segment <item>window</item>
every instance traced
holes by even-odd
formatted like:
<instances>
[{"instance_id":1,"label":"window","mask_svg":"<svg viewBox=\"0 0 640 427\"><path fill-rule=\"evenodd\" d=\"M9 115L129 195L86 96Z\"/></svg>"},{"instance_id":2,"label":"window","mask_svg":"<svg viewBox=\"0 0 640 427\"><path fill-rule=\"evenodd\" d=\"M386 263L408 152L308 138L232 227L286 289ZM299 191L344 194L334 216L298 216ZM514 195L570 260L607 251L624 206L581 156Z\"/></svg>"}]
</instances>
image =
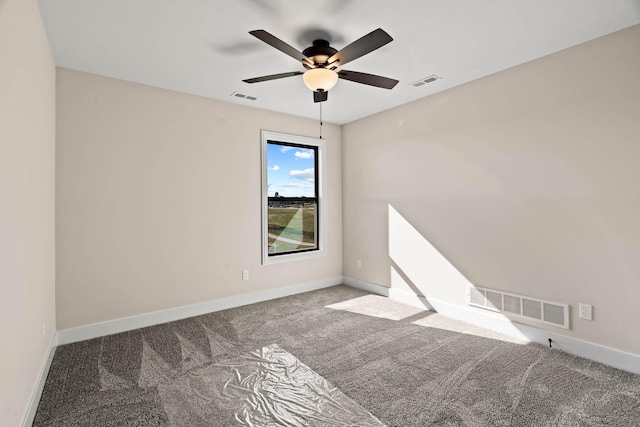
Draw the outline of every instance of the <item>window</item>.
<instances>
[{"instance_id":1,"label":"window","mask_svg":"<svg viewBox=\"0 0 640 427\"><path fill-rule=\"evenodd\" d=\"M323 190L325 140L262 131L262 214L263 264L324 255L326 231Z\"/></svg>"}]
</instances>

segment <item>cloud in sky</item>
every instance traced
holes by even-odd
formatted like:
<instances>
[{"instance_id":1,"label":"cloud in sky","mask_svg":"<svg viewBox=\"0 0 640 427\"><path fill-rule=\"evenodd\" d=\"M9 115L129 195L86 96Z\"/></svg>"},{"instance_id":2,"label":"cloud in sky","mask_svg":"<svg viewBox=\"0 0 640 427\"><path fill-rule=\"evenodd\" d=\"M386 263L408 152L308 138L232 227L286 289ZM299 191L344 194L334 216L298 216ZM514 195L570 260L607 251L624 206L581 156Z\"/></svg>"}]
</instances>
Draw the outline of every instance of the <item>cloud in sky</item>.
<instances>
[{"instance_id":1,"label":"cloud in sky","mask_svg":"<svg viewBox=\"0 0 640 427\"><path fill-rule=\"evenodd\" d=\"M307 168L309 169L301 170L291 170L289 174L290 177L293 178L310 181L313 181L315 176L313 168Z\"/></svg>"},{"instance_id":2,"label":"cloud in sky","mask_svg":"<svg viewBox=\"0 0 640 427\"><path fill-rule=\"evenodd\" d=\"M313 157L313 151L309 150L301 151L299 150L294 153L294 155L296 158L297 159L312 159Z\"/></svg>"},{"instance_id":3,"label":"cloud in sky","mask_svg":"<svg viewBox=\"0 0 640 427\"><path fill-rule=\"evenodd\" d=\"M296 147L286 146L281 146L280 149L281 153L285 153L295 148Z\"/></svg>"},{"instance_id":4,"label":"cloud in sky","mask_svg":"<svg viewBox=\"0 0 640 427\"><path fill-rule=\"evenodd\" d=\"M268 169L270 170L275 171L278 171L280 168L277 164L272 167Z\"/></svg>"},{"instance_id":5,"label":"cloud in sky","mask_svg":"<svg viewBox=\"0 0 640 427\"><path fill-rule=\"evenodd\" d=\"M298 181L297 183L274 183L272 188L270 188L270 195L275 195L276 192L278 192L280 196L287 197L299 197L303 196L308 197L312 197L314 194L314 184L302 181Z\"/></svg>"},{"instance_id":6,"label":"cloud in sky","mask_svg":"<svg viewBox=\"0 0 640 427\"><path fill-rule=\"evenodd\" d=\"M278 183L280 184L275 184L276 187L281 188L294 188L303 189L310 188L312 187L308 184L300 183Z\"/></svg>"}]
</instances>

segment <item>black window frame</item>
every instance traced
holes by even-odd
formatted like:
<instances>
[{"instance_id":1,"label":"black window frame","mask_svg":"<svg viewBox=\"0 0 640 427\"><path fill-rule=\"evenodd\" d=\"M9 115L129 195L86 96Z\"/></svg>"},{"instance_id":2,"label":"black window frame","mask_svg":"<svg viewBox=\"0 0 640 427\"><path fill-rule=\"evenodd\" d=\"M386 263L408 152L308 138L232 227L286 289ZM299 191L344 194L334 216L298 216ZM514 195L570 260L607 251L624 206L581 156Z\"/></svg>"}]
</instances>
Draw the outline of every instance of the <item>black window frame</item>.
<instances>
[{"instance_id":1,"label":"black window frame","mask_svg":"<svg viewBox=\"0 0 640 427\"><path fill-rule=\"evenodd\" d=\"M297 202L301 204L311 201L315 204L314 235L314 239L315 247L307 249L298 249L289 251L277 252L272 253L268 251L268 257L280 256L305 252L315 251L319 250L320 244L320 230L319 217L320 213L319 198L319 174L318 147L296 143L284 142L272 139L267 139L267 145L282 146L312 150L314 154L314 197L285 197L281 196L275 197L267 197L268 208L274 202Z\"/></svg>"}]
</instances>

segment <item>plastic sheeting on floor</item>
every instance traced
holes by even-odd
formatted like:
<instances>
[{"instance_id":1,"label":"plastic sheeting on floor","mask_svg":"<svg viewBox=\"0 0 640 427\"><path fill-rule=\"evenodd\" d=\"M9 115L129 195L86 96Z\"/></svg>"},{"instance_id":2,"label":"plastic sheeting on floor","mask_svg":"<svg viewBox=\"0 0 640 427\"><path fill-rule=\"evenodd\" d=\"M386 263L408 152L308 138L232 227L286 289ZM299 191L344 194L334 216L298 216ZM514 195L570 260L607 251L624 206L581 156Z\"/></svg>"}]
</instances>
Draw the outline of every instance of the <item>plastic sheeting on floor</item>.
<instances>
[{"instance_id":1,"label":"plastic sheeting on floor","mask_svg":"<svg viewBox=\"0 0 640 427\"><path fill-rule=\"evenodd\" d=\"M191 371L187 374L159 385L159 393L172 426L191 426L306 427L354 427L385 427L379 420L291 354L282 349L275 343L225 363L214 364Z\"/></svg>"}]
</instances>

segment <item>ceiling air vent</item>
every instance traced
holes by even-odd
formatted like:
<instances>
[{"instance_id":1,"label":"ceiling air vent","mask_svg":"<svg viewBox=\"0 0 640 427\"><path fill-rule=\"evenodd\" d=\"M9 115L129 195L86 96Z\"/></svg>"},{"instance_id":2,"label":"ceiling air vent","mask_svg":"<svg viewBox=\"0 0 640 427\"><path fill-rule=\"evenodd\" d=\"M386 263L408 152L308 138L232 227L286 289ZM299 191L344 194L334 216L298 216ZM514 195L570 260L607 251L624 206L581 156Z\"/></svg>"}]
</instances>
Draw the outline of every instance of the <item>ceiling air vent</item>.
<instances>
[{"instance_id":1,"label":"ceiling air vent","mask_svg":"<svg viewBox=\"0 0 640 427\"><path fill-rule=\"evenodd\" d=\"M232 92L231 96L235 97L249 100L254 101L258 99L256 97L243 94L235 92Z\"/></svg>"},{"instance_id":2,"label":"ceiling air vent","mask_svg":"<svg viewBox=\"0 0 640 427\"><path fill-rule=\"evenodd\" d=\"M439 79L441 79L442 78L436 75L432 75L427 77L426 77L419 80L413 83L410 84L415 87L419 87L426 84L432 83Z\"/></svg>"},{"instance_id":3,"label":"ceiling air vent","mask_svg":"<svg viewBox=\"0 0 640 427\"><path fill-rule=\"evenodd\" d=\"M515 321L520 321L523 323L541 323L569 329L569 307L567 304L552 302L504 292L483 288L470 286L468 296L468 305L498 312Z\"/></svg>"}]
</instances>

